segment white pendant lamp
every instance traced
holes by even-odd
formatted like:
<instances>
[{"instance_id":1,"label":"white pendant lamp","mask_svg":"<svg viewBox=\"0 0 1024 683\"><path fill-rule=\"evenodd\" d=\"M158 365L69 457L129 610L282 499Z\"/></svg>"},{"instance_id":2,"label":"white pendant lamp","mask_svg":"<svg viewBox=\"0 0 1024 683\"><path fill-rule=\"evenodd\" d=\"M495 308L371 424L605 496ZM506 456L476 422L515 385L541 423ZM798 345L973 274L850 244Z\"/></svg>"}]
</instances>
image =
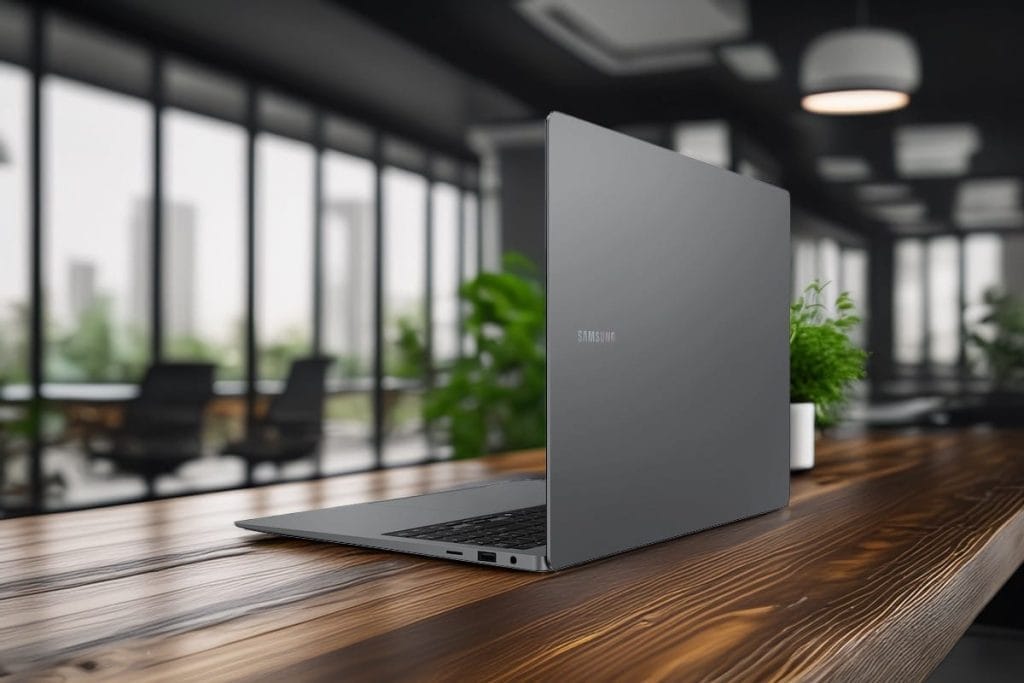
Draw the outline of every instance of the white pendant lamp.
<instances>
[{"instance_id":1,"label":"white pendant lamp","mask_svg":"<svg viewBox=\"0 0 1024 683\"><path fill-rule=\"evenodd\" d=\"M888 29L862 26L828 32L814 39L804 53L800 68L800 84L803 94L802 107L811 113L841 115L878 113L903 108L909 103L910 95L920 83L920 64L916 47L912 39L904 33Z\"/></svg>"}]
</instances>

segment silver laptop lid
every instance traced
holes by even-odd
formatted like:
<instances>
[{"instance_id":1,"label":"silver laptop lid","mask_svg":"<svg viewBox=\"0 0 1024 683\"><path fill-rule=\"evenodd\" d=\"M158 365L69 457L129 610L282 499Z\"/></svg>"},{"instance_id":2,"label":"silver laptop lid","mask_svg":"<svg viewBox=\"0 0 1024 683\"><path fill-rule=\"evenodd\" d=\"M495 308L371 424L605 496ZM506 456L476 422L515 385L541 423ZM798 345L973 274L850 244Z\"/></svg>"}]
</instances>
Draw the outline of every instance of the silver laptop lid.
<instances>
[{"instance_id":1,"label":"silver laptop lid","mask_svg":"<svg viewBox=\"0 0 1024 683\"><path fill-rule=\"evenodd\" d=\"M547 119L548 560L556 569L773 510L788 504L788 400L789 198L785 191L555 112Z\"/></svg>"}]
</instances>

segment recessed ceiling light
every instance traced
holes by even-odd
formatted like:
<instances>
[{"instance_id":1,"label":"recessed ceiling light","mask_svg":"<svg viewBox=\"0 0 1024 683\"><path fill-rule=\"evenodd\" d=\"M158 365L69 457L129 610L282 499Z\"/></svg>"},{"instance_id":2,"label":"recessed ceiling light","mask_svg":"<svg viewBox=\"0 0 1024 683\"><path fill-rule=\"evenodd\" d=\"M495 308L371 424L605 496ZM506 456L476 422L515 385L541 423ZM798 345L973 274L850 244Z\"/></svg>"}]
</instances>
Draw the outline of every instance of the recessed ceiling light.
<instances>
[{"instance_id":1,"label":"recessed ceiling light","mask_svg":"<svg viewBox=\"0 0 1024 683\"><path fill-rule=\"evenodd\" d=\"M1007 208L997 207L995 208L978 208L958 209L955 213L955 220L958 226L964 229L988 229L1017 228L1024 227L1024 212L1019 208Z\"/></svg>"},{"instance_id":2,"label":"recessed ceiling light","mask_svg":"<svg viewBox=\"0 0 1024 683\"><path fill-rule=\"evenodd\" d=\"M748 44L726 46L719 49L719 55L724 64L739 77L754 82L774 80L780 75L780 66L771 47L763 43L752 43Z\"/></svg>"},{"instance_id":3,"label":"recessed ceiling light","mask_svg":"<svg viewBox=\"0 0 1024 683\"><path fill-rule=\"evenodd\" d=\"M919 86L920 69L916 46L911 38L901 32L873 27L855 27L828 32L811 41L801 61L800 74L801 91L805 94L801 102L804 109L813 113L844 115L878 113L903 108L909 103L909 94Z\"/></svg>"},{"instance_id":4,"label":"recessed ceiling light","mask_svg":"<svg viewBox=\"0 0 1024 683\"><path fill-rule=\"evenodd\" d=\"M583 0L519 0L516 4L518 11L537 28L554 41L597 69L613 75L623 75L703 67L715 62L711 46L728 41L743 41L749 33L749 14L746 0Z\"/></svg>"},{"instance_id":5,"label":"recessed ceiling light","mask_svg":"<svg viewBox=\"0 0 1024 683\"><path fill-rule=\"evenodd\" d=\"M871 211L877 218L886 222L895 223L920 223L925 217L926 208L923 202L917 201L911 201L909 202L904 202L876 205L872 207Z\"/></svg>"},{"instance_id":6,"label":"recessed ceiling light","mask_svg":"<svg viewBox=\"0 0 1024 683\"><path fill-rule=\"evenodd\" d=\"M845 182L863 180L867 179L871 173L869 165L865 159L855 156L824 156L818 158L817 165L818 174L827 180L838 182Z\"/></svg>"},{"instance_id":7,"label":"recessed ceiling light","mask_svg":"<svg viewBox=\"0 0 1024 683\"><path fill-rule=\"evenodd\" d=\"M945 177L963 175L969 170L972 156L981 148L981 136L976 126L966 123L932 124L901 126L895 131L895 158L897 171L904 177Z\"/></svg>"},{"instance_id":8,"label":"recessed ceiling light","mask_svg":"<svg viewBox=\"0 0 1024 683\"><path fill-rule=\"evenodd\" d=\"M962 181L959 185L957 190L956 205L958 209L973 209L1020 208L1021 188L1021 180L1014 178L991 178L989 179L975 179Z\"/></svg>"},{"instance_id":9,"label":"recessed ceiling light","mask_svg":"<svg viewBox=\"0 0 1024 683\"><path fill-rule=\"evenodd\" d=\"M910 187L905 184L879 183L863 184L857 188L857 194L860 200L869 203L902 199L910 195Z\"/></svg>"},{"instance_id":10,"label":"recessed ceiling light","mask_svg":"<svg viewBox=\"0 0 1024 683\"><path fill-rule=\"evenodd\" d=\"M938 233L949 232L947 227L941 224L922 222L917 223L895 224L891 226L892 231L899 235L906 236L928 235Z\"/></svg>"}]
</instances>

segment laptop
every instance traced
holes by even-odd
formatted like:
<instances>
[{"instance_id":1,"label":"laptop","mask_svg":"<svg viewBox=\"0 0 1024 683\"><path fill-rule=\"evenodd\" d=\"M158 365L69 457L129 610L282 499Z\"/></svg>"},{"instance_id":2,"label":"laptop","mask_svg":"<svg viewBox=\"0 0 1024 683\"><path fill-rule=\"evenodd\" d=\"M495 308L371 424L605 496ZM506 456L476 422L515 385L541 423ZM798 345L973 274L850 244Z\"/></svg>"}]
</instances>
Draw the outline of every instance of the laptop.
<instances>
[{"instance_id":1,"label":"laptop","mask_svg":"<svg viewBox=\"0 0 1024 683\"><path fill-rule=\"evenodd\" d=\"M260 532L527 571L558 570L775 510L789 504L789 197L780 189L557 112L546 120L547 312L547 429L546 478L490 481L452 491L239 521L237 526Z\"/></svg>"}]
</instances>

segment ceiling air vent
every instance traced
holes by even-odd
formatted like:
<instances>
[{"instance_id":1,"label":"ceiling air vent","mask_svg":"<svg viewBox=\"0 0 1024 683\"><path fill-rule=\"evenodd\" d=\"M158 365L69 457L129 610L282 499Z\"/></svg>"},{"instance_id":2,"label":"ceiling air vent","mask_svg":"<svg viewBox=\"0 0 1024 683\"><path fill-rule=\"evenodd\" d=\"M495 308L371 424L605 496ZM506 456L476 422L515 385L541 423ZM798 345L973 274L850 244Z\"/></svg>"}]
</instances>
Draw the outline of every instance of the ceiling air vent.
<instances>
[{"instance_id":1,"label":"ceiling air vent","mask_svg":"<svg viewBox=\"0 0 1024 683\"><path fill-rule=\"evenodd\" d=\"M712 48L722 43L744 40L750 31L746 0L558 0L521 0L516 6L524 16L553 40L599 70L612 75L629 75L704 67L714 63Z\"/></svg>"}]
</instances>

